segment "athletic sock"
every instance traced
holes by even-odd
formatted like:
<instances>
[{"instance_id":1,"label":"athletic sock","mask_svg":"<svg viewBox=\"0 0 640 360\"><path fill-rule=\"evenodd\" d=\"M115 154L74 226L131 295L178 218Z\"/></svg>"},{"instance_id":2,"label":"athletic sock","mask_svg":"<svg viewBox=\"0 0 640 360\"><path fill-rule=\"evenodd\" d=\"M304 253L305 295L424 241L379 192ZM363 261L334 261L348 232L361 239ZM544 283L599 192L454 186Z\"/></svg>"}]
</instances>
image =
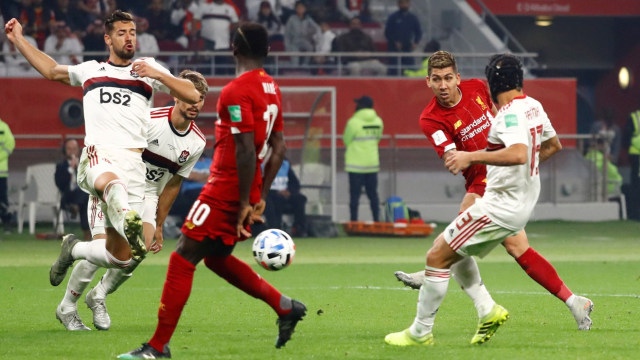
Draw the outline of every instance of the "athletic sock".
<instances>
[{"instance_id":1,"label":"athletic sock","mask_svg":"<svg viewBox=\"0 0 640 360\"><path fill-rule=\"evenodd\" d=\"M417 307L417 314L412 325L410 326L409 330L412 335L417 337L421 337L431 332L438 309L444 298L449 284L450 273L450 269L439 269L427 266L425 268L425 278L422 286L419 291L419 295Z\"/></svg>"},{"instance_id":2,"label":"athletic sock","mask_svg":"<svg viewBox=\"0 0 640 360\"><path fill-rule=\"evenodd\" d=\"M61 305L64 314L77 309L77 302L80 297L88 285L92 280L99 267L86 260L82 260L72 270L64 297L61 303Z\"/></svg>"},{"instance_id":3,"label":"athletic sock","mask_svg":"<svg viewBox=\"0 0 640 360\"><path fill-rule=\"evenodd\" d=\"M557 273L554 267L542 256L533 249L530 246L516 261L530 277L546 289L552 294L564 302L566 302L573 293L571 291L564 283Z\"/></svg>"},{"instance_id":4,"label":"athletic sock","mask_svg":"<svg viewBox=\"0 0 640 360\"><path fill-rule=\"evenodd\" d=\"M171 255L158 313L158 325L152 338L150 339L149 344L157 350L162 352L165 344L169 342L174 332L184 307L189 297L192 288L193 278L196 267L174 251Z\"/></svg>"},{"instance_id":5,"label":"athletic sock","mask_svg":"<svg viewBox=\"0 0 640 360\"><path fill-rule=\"evenodd\" d=\"M113 226L120 235L126 239L126 235L124 231L124 222L126 213L131 210L131 208L128 202L128 194L125 184L120 180L113 180L106 185L103 196L104 200L107 205L107 214L112 226Z\"/></svg>"},{"instance_id":6,"label":"athletic sock","mask_svg":"<svg viewBox=\"0 0 640 360\"><path fill-rule=\"evenodd\" d=\"M72 248L72 255L74 259L85 259L97 266L107 268L123 268L129 265L130 260L119 260L106 250L106 239L101 238L87 242L79 242Z\"/></svg>"},{"instance_id":7,"label":"athletic sock","mask_svg":"<svg viewBox=\"0 0 640 360\"><path fill-rule=\"evenodd\" d=\"M477 263L473 257L465 257L451 267L451 274L465 292L473 301L478 313L478 317L481 318L490 313L493 307L496 303L492 298L481 279Z\"/></svg>"},{"instance_id":8,"label":"athletic sock","mask_svg":"<svg viewBox=\"0 0 640 360\"><path fill-rule=\"evenodd\" d=\"M134 271L141 262L132 258L128 267L121 269L112 268L108 269L94 289L94 295L96 299L105 299L107 295L112 293L118 289L121 285L129 279L132 275L133 269Z\"/></svg>"},{"instance_id":9,"label":"athletic sock","mask_svg":"<svg viewBox=\"0 0 640 360\"><path fill-rule=\"evenodd\" d=\"M254 271L249 265L232 255L224 257L206 257L204 261L206 266L211 270L234 286L248 294L265 302L280 316L289 313L292 308L291 299L283 295L275 288Z\"/></svg>"}]
</instances>

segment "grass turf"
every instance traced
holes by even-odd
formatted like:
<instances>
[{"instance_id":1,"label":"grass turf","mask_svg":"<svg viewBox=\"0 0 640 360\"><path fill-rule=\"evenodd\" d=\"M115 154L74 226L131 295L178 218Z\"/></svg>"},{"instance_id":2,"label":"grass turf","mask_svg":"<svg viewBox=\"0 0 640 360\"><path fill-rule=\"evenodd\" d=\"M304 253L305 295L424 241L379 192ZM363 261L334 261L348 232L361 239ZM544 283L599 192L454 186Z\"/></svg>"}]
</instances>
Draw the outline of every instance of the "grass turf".
<instances>
[{"instance_id":1,"label":"grass turf","mask_svg":"<svg viewBox=\"0 0 640 360\"><path fill-rule=\"evenodd\" d=\"M195 277L193 290L170 345L175 359L500 359L628 359L637 358L640 347L640 240L640 224L632 222L575 223L569 222L536 222L527 227L531 245L552 262L567 285L575 292L589 296L595 303L592 331L580 332L566 306L530 279L500 246L479 263L484 281L496 301L510 310L511 318L488 343L481 346L468 345L478 321L472 303L453 280L436 320L434 331L436 345L429 348L398 348L383 344L385 334L407 328L413 320L418 292L404 288L393 277L394 270L417 271L423 267L424 254L434 238L371 238L353 237L296 239L297 255L291 267L279 272L267 272L255 265L250 253L250 242L241 243L233 253L252 265L260 274L284 293L304 302L310 311L285 348L274 349L276 333L275 314L265 304L240 292L199 264ZM67 332L55 318L55 309L65 293L66 281L57 288L48 284L48 269L59 253L59 241L36 240L27 235L4 235L0 247L0 359L112 359L148 340L155 329L157 309L170 252L175 246L175 240L168 240L164 251L146 259L129 282L106 300L113 324L110 331ZM92 326L91 313L81 299L78 312L88 326Z\"/></svg>"}]
</instances>

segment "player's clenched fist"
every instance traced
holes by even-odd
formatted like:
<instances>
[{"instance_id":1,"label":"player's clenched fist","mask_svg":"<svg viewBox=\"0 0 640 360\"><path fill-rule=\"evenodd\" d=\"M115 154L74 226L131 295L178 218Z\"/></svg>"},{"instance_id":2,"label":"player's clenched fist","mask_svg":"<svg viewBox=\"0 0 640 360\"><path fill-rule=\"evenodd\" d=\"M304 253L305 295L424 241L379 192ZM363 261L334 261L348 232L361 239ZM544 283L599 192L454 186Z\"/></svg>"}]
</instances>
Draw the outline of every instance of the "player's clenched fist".
<instances>
[{"instance_id":1,"label":"player's clenched fist","mask_svg":"<svg viewBox=\"0 0 640 360\"><path fill-rule=\"evenodd\" d=\"M7 34L7 38L13 43L18 35L22 35L22 27L18 20L14 18L10 19L5 25L5 33Z\"/></svg>"}]
</instances>

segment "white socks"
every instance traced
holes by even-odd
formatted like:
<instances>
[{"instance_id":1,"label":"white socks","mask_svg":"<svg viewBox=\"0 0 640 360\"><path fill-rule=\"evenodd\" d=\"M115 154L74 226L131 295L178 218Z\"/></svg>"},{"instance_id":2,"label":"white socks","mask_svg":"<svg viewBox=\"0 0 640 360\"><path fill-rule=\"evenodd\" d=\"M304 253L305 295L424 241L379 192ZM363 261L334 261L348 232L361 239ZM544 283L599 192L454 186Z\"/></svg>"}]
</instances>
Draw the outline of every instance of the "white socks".
<instances>
[{"instance_id":1,"label":"white socks","mask_svg":"<svg viewBox=\"0 0 640 360\"><path fill-rule=\"evenodd\" d=\"M107 268L124 268L128 266L130 262L130 260L123 261L116 258L106 250L106 239L98 239L87 242L79 242L72 248L72 256L76 259L85 259L97 266Z\"/></svg>"},{"instance_id":2,"label":"white socks","mask_svg":"<svg viewBox=\"0 0 640 360\"><path fill-rule=\"evenodd\" d=\"M451 267L451 272L454 278L472 300L477 310L478 316L480 319L488 314L496 303L492 298L481 279L477 263L473 257L465 257Z\"/></svg>"},{"instance_id":3,"label":"white socks","mask_svg":"<svg viewBox=\"0 0 640 360\"><path fill-rule=\"evenodd\" d=\"M425 268L425 278L419 292L417 308L417 315L409 329L411 334L416 337L422 337L431 332L438 309L446 294L449 282L450 274L450 269L438 269L427 266Z\"/></svg>"},{"instance_id":4,"label":"white socks","mask_svg":"<svg viewBox=\"0 0 640 360\"><path fill-rule=\"evenodd\" d=\"M107 295L112 293L115 291L125 282L131 277L132 273L137 267L140 263L139 261L132 259L128 267L121 269L111 268L107 270L107 271L95 288L94 293L95 298L100 299L105 299Z\"/></svg>"},{"instance_id":5,"label":"white socks","mask_svg":"<svg viewBox=\"0 0 640 360\"><path fill-rule=\"evenodd\" d=\"M65 314L77 310L77 302L80 297L88 285L92 280L99 267L85 260L81 260L72 270L68 283L65 295L61 303L62 312Z\"/></svg>"},{"instance_id":6,"label":"white socks","mask_svg":"<svg viewBox=\"0 0 640 360\"><path fill-rule=\"evenodd\" d=\"M128 200L128 193L126 187L122 181L118 180L113 180L106 185L103 197L107 205L107 213L109 220L118 233L126 239L126 236L124 230L124 221L126 213L131 210Z\"/></svg>"}]
</instances>

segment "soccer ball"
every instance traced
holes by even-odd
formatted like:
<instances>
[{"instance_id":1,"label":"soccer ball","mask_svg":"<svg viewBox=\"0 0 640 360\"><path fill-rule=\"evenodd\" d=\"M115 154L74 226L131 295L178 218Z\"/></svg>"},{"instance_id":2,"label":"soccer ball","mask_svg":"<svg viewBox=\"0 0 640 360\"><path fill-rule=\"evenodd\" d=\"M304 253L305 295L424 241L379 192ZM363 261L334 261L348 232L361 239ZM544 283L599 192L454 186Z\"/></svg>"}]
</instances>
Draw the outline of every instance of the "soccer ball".
<instances>
[{"instance_id":1,"label":"soccer ball","mask_svg":"<svg viewBox=\"0 0 640 360\"><path fill-rule=\"evenodd\" d=\"M254 257L257 263L267 270L274 271L280 270L290 265L293 260L295 253L295 245L289 234L279 229L269 229L262 232L255 238L252 249Z\"/></svg>"}]
</instances>

